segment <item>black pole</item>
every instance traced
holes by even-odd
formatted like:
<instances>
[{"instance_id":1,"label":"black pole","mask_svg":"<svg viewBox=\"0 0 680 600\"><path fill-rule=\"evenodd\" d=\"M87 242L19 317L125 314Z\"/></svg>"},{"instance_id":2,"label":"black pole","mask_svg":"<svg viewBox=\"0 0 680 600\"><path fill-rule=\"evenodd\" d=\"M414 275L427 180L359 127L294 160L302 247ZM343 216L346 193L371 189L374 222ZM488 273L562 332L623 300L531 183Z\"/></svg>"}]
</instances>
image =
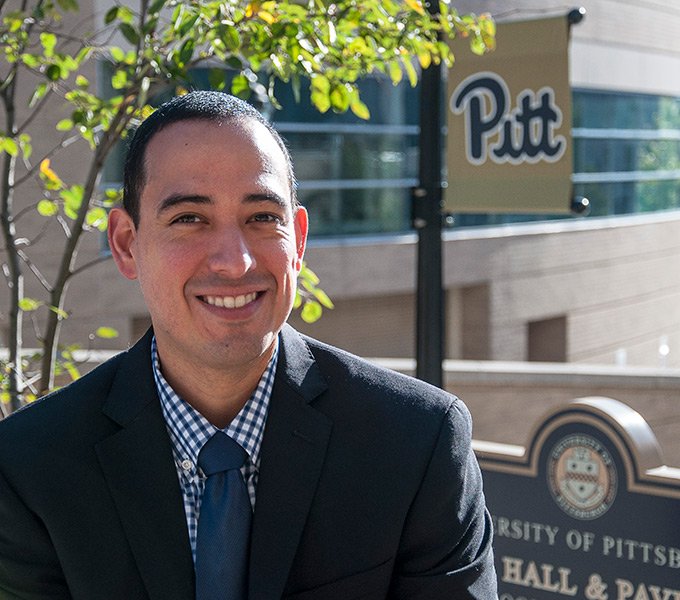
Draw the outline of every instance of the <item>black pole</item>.
<instances>
[{"instance_id":1,"label":"black pole","mask_svg":"<svg viewBox=\"0 0 680 600\"><path fill-rule=\"evenodd\" d=\"M413 190L412 205L412 223L418 234L416 320L416 377L442 388L442 363L444 356L444 337L445 331L442 280L442 98L441 66L433 64L423 71L420 89L419 186Z\"/></svg>"}]
</instances>

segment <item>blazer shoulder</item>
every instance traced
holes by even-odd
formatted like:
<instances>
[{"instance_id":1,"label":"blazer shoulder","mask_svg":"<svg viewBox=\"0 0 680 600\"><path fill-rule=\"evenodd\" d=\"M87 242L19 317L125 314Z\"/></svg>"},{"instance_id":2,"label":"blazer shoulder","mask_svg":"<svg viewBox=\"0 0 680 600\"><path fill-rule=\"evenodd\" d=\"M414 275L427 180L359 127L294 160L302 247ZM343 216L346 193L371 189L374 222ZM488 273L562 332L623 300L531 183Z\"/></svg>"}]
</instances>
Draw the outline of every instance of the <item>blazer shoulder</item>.
<instances>
[{"instance_id":1,"label":"blazer shoulder","mask_svg":"<svg viewBox=\"0 0 680 600\"><path fill-rule=\"evenodd\" d=\"M111 430L111 421L103 417L102 410L121 366L124 362L128 351L124 351L111 358L77 380L23 407L0 421L0 454L11 454L39 441L44 450L66 444L78 442L72 432L79 432L80 439L83 443L90 433L98 436L102 427L106 432Z\"/></svg>"},{"instance_id":2,"label":"blazer shoulder","mask_svg":"<svg viewBox=\"0 0 680 600\"><path fill-rule=\"evenodd\" d=\"M343 406L359 404L366 408L372 407L379 411L391 412L397 418L421 418L432 419L439 424L446 415L458 413L463 424L469 421L469 411L460 399L446 391L410 376L405 375L376 364L345 351L308 337L303 336L328 385L328 392L332 397L341 396Z\"/></svg>"}]
</instances>

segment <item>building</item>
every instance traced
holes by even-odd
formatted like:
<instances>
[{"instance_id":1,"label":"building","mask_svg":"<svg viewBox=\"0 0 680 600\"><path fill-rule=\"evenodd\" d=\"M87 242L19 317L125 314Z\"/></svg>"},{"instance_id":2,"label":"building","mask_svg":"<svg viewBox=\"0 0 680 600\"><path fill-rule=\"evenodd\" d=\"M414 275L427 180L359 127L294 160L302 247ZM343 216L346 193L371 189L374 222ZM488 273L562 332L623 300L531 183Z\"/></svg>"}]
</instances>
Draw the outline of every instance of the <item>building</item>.
<instances>
[{"instance_id":1,"label":"building","mask_svg":"<svg viewBox=\"0 0 680 600\"><path fill-rule=\"evenodd\" d=\"M593 211L586 219L495 215L453 215L454 226L444 234L447 333L446 356L451 359L530 360L637 366L680 367L680 8L654 0L643 5L611 0L588 0L586 20L572 28L570 77L573 95L574 191L591 199ZM285 109L272 118L291 146L300 183L300 198L310 211L313 230L306 259L337 306L310 326L293 314L290 321L302 331L367 357L412 357L414 353L415 236L409 224L409 188L417 183L417 90L376 80L366 82L363 94L372 111L372 121L362 122L350 115L320 116L303 103L297 105L284 87L277 94ZM126 348L150 324L138 285L121 277L112 261L104 261L72 278L64 309L74 317L63 322L62 342L109 349ZM532 2L485 0L455 2L461 12L490 12L498 19L523 19L564 12L561 2L542 2L540 13L529 11ZM44 219L27 211L20 225L27 239L40 238L31 250L47 276L56 271L58 257L50 244L63 234L55 223L42 233ZM107 254L102 237L94 233L82 242L79 259L84 264ZM64 163L55 157L54 167L65 181L75 182L83 173L78 160ZM48 130L36 143L36 153L47 153L63 136ZM91 333L104 324L121 332L116 340L96 340ZM26 271L26 296L42 294L40 282ZM112 160L102 185L116 186L120 171ZM100 18L108 6L104 0L95 3L94 18ZM59 111L60 101L54 98L44 111ZM88 76L94 82L106 67L102 64ZM26 318L26 345L30 347L30 318ZM34 195L25 201L28 207L40 196L36 185ZM0 300L6 307L7 293Z\"/></svg>"}]
</instances>

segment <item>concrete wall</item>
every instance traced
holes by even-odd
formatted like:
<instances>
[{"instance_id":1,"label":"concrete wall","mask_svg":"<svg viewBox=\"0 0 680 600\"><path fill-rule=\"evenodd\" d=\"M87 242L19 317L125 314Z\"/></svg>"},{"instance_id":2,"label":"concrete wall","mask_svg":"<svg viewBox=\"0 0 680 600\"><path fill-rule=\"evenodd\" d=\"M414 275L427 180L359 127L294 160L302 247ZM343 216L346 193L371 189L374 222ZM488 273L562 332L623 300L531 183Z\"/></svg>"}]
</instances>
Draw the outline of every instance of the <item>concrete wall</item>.
<instances>
[{"instance_id":1,"label":"concrete wall","mask_svg":"<svg viewBox=\"0 0 680 600\"><path fill-rule=\"evenodd\" d=\"M540 349L532 358L546 360L562 355L570 362L613 365L680 366L680 210L648 215L566 221L474 229L446 233L444 278L447 295L447 358L527 361L530 347ZM376 238L358 243L311 242L307 262L320 276L324 287L337 303L336 311L326 311L318 324L306 325L294 315L290 322L305 332L365 356L414 357L415 237L405 235L399 238ZM565 334L554 337L556 329L533 324L564 318ZM662 356L659 348L668 345L668 356Z\"/></svg>"}]
</instances>

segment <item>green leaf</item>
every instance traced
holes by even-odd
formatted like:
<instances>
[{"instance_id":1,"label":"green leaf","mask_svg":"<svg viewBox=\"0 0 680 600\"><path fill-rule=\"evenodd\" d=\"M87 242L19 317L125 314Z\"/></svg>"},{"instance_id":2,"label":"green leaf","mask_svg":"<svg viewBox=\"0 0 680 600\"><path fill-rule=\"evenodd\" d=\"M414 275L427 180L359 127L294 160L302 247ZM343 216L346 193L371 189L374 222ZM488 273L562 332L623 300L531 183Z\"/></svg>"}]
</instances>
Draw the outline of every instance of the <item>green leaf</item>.
<instances>
[{"instance_id":1,"label":"green leaf","mask_svg":"<svg viewBox=\"0 0 680 600\"><path fill-rule=\"evenodd\" d=\"M117 62L124 62L125 58L125 53L121 48L113 46L112 45L109 49L109 50L113 59Z\"/></svg>"},{"instance_id":2,"label":"green leaf","mask_svg":"<svg viewBox=\"0 0 680 600\"><path fill-rule=\"evenodd\" d=\"M40 40L43 47L45 56L48 57L54 56L53 55L57 40L56 35L51 33L43 32L40 35Z\"/></svg>"},{"instance_id":3,"label":"green leaf","mask_svg":"<svg viewBox=\"0 0 680 600\"><path fill-rule=\"evenodd\" d=\"M411 61L407 57L404 61L404 63L411 87L416 87L418 80L418 76L416 71Z\"/></svg>"},{"instance_id":4,"label":"green leaf","mask_svg":"<svg viewBox=\"0 0 680 600\"><path fill-rule=\"evenodd\" d=\"M323 75L317 75L312 78L311 87L312 91L324 92L327 94L329 93L331 88L330 83L327 77Z\"/></svg>"},{"instance_id":5,"label":"green leaf","mask_svg":"<svg viewBox=\"0 0 680 600\"><path fill-rule=\"evenodd\" d=\"M123 193L122 189L107 189L105 192L105 204L108 206L118 205L122 203L122 197Z\"/></svg>"},{"instance_id":6,"label":"green leaf","mask_svg":"<svg viewBox=\"0 0 680 600\"><path fill-rule=\"evenodd\" d=\"M351 100L350 107L353 113L358 117L362 119L366 120L370 119L370 112L366 104L361 101L358 97Z\"/></svg>"},{"instance_id":7,"label":"green leaf","mask_svg":"<svg viewBox=\"0 0 680 600\"><path fill-rule=\"evenodd\" d=\"M106 327L102 326L97 329L95 333L98 337L105 339L110 339L118 337L119 333L116 329L110 327Z\"/></svg>"},{"instance_id":8,"label":"green leaf","mask_svg":"<svg viewBox=\"0 0 680 600\"><path fill-rule=\"evenodd\" d=\"M481 55L486 51L486 46L483 40L480 36L471 36L470 43L470 47L472 51L476 54Z\"/></svg>"},{"instance_id":9,"label":"green leaf","mask_svg":"<svg viewBox=\"0 0 680 600\"><path fill-rule=\"evenodd\" d=\"M67 131L71 129L74 125L73 121L70 119L63 119L58 122L56 126L56 129L60 131Z\"/></svg>"},{"instance_id":10,"label":"green leaf","mask_svg":"<svg viewBox=\"0 0 680 600\"><path fill-rule=\"evenodd\" d=\"M54 202L49 200L43 199L38 204L37 209L39 213L43 216L55 216L58 212L58 207Z\"/></svg>"},{"instance_id":11,"label":"green leaf","mask_svg":"<svg viewBox=\"0 0 680 600\"><path fill-rule=\"evenodd\" d=\"M16 10L7 13L4 19L5 25L9 27L11 33L13 33L19 30L23 24L26 16L24 12L20 10Z\"/></svg>"},{"instance_id":12,"label":"green leaf","mask_svg":"<svg viewBox=\"0 0 680 600\"><path fill-rule=\"evenodd\" d=\"M76 219L78 210L81 205L83 200L84 188L80 185L73 185L71 188L61 191L59 195L65 201L64 208L64 214L71 219Z\"/></svg>"},{"instance_id":13,"label":"green leaf","mask_svg":"<svg viewBox=\"0 0 680 600\"><path fill-rule=\"evenodd\" d=\"M186 21L182 22L178 29L178 36L182 37L190 32L196 23L198 19L198 15L194 14L189 17Z\"/></svg>"},{"instance_id":14,"label":"green leaf","mask_svg":"<svg viewBox=\"0 0 680 600\"><path fill-rule=\"evenodd\" d=\"M69 218L73 220L77 219L78 216L77 209L72 206L73 205L66 204L64 207L64 214Z\"/></svg>"},{"instance_id":15,"label":"green leaf","mask_svg":"<svg viewBox=\"0 0 680 600\"><path fill-rule=\"evenodd\" d=\"M77 380L81 376L79 371L75 365L75 364L70 361L66 361L63 365L66 370L67 370L73 381Z\"/></svg>"},{"instance_id":16,"label":"green leaf","mask_svg":"<svg viewBox=\"0 0 680 600\"><path fill-rule=\"evenodd\" d=\"M98 229L103 232L106 231L108 219L108 213L104 208L100 207L92 207L88 212L86 216L86 224L91 227L94 227Z\"/></svg>"},{"instance_id":17,"label":"green leaf","mask_svg":"<svg viewBox=\"0 0 680 600\"><path fill-rule=\"evenodd\" d=\"M19 152L19 148L15 140L11 138L0 138L1 142L0 143L0 148L4 151L11 156L17 156Z\"/></svg>"},{"instance_id":18,"label":"green leaf","mask_svg":"<svg viewBox=\"0 0 680 600\"><path fill-rule=\"evenodd\" d=\"M149 14L154 14L159 12L163 7L166 4L167 0L154 0L150 6L148 10Z\"/></svg>"},{"instance_id":19,"label":"green leaf","mask_svg":"<svg viewBox=\"0 0 680 600\"><path fill-rule=\"evenodd\" d=\"M301 271L300 272L299 277L304 279L311 283L313 286L318 285L320 281L316 273L306 266L306 263L303 262Z\"/></svg>"},{"instance_id":20,"label":"green leaf","mask_svg":"<svg viewBox=\"0 0 680 600\"><path fill-rule=\"evenodd\" d=\"M84 76L79 74L76 78L76 84L79 88L83 89L87 89L89 86L89 80L85 77Z\"/></svg>"},{"instance_id":21,"label":"green leaf","mask_svg":"<svg viewBox=\"0 0 680 600\"><path fill-rule=\"evenodd\" d=\"M89 59L92 54L94 49L86 46L81 49L78 53L75 58L76 64L81 65L85 60Z\"/></svg>"},{"instance_id":22,"label":"green leaf","mask_svg":"<svg viewBox=\"0 0 680 600\"><path fill-rule=\"evenodd\" d=\"M330 91L330 82L324 75L318 75L312 78L310 100L320 113L326 113L331 106Z\"/></svg>"},{"instance_id":23,"label":"green leaf","mask_svg":"<svg viewBox=\"0 0 680 600\"><path fill-rule=\"evenodd\" d=\"M225 86L225 71L222 69L217 67L210 69L208 77L210 85L213 90L221 91Z\"/></svg>"},{"instance_id":24,"label":"green leaf","mask_svg":"<svg viewBox=\"0 0 680 600\"><path fill-rule=\"evenodd\" d=\"M238 57L234 56L230 56L230 57L226 59L226 65L231 68L236 70L240 70L244 67L242 62Z\"/></svg>"},{"instance_id":25,"label":"green leaf","mask_svg":"<svg viewBox=\"0 0 680 600\"><path fill-rule=\"evenodd\" d=\"M346 112L349 107L350 97L349 91L345 85L341 84L334 87L330 95L330 101L334 112L341 113Z\"/></svg>"},{"instance_id":26,"label":"green leaf","mask_svg":"<svg viewBox=\"0 0 680 600\"><path fill-rule=\"evenodd\" d=\"M305 303L301 311L300 315L303 320L308 323L312 323L316 321L320 318L322 313L322 309L321 305L317 302L313 300L309 300L305 302Z\"/></svg>"},{"instance_id":27,"label":"green leaf","mask_svg":"<svg viewBox=\"0 0 680 600\"><path fill-rule=\"evenodd\" d=\"M119 27L121 32L127 41L134 45L136 45L139 41L139 37L137 31L132 26L127 23L121 23Z\"/></svg>"},{"instance_id":28,"label":"green leaf","mask_svg":"<svg viewBox=\"0 0 680 600\"><path fill-rule=\"evenodd\" d=\"M123 22L128 24L132 22L135 17L135 13L127 6L123 5L118 5L118 18Z\"/></svg>"},{"instance_id":29,"label":"green leaf","mask_svg":"<svg viewBox=\"0 0 680 600\"><path fill-rule=\"evenodd\" d=\"M389 74L393 84L396 85L401 82L402 78L402 70L400 65L395 59L389 63Z\"/></svg>"},{"instance_id":30,"label":"green leaf","mask_svg":"<svg viewBox=\"0 0 680 600\"><path fill-rule=\"evenodd\" d=\"M49 305L49 309L56 314L62 319L67 319L69 315L64 310L59 308L55 306Z\"/></svg>"},{"instance_id":31,"label":"green leaf","mask_svg":"<svg viewBox=\"0 0 680 600\"><path fill-rule=\"evenodd\" d=\"M114 89L121 89L125 87L128 80L126 71L122 70L117 70L113 75L111 79L111 84Z\"/></svg>"},{"instance_id":32,"label":"green leaf","mask_svg":"<svg viewBox=\"0 0 680 600\"><path fill-rule=\"evenodd\" d=\"M78 3L74 0L57 0L57 2L61 8L65 11L78 12L79 8Z\"/></svg>"},{"instance_id":33,"label":"green leaf","mask_svg":"<svg viewBox=\"0 0 680 600\"><path fill-rule=\"evenodd\" d=\"M18 302L18 307L23 311L29 312L37 309L42 303L34 299L25 297Z\"/></svg>"},{"instance_id":34,"label":"green leaf","mask_svg":"<svg viewBox=\"0 0 680 600\"><path fill-rule=\"evenodd\" d=\"M29 107L33 107L38 100L44 96L47 92L49 88L49 83L43 82L36 86L36 88L29 102Z\"/></svg>"},{"instance_id":35,"label":"green leaf","mask_svg":"<svg viewBox=\"0 0 680 600\"><path fill-rule=\"evenodd\" d=\"M249 82L246 76L242 73L233 78L231 89L232 94L242 99L247 99L250 95L251 91Z\"/></svg>"},{"instance_id":36,"label":"green leaf","mask_svg":"<svg viewBox=\"0 0 680 600\"><path fill-rule=\"evenodd\" d=\"M30 68L35 68L39 66L40 60L38 56L31 54L24 54L20 57L25 65Z\"/></svg>"},{"instance_id":37,"label":"green leaf","mask_svg":"<svg viewBox=\"0 0 680 600\"><path fill-rule=\"evenodd\" d=\"M313 293L317 300L325 307L330 309L334 309L334 304L326 293L320 288L315 288Z\"/></svg>"},{"instance_id":38,"label":"green leaf","mask_svg":"<svg viewBox=\"0 0 680 600\"><path fill-rule=\"evenodd\" d=\"M61 77L61 69L58 65L52 64L46 69L45 74L47 78L51 81L58 81Z\"/></svg>"},{"instance_id":39,"label":"green leaf","mask_svg":"<svg viewBox=\"0 0 680 600\"><path fill-rule=\"evenodd\" d=\"M179 59L182 65L185 65L190 62L193 56L194 51L195 47L195 43L193 39L189 39L184 42L181 48L179 54Z\"/></svg>"},{"instance_id":40,"label":"green leaf","mask_svg":"<svg viewBox=\"0 0 680 600\"><path fill-rule=\"evenodd\" d=\"M233 53L240 48L241 42L239 33L237 29L232 26L222 25L219 29L219 37L224 43L229 51Z\"/></svg>"},{"instance_id":41,"label":"green leaf","mask_svg":"<svg viewBox=\"0 0 680 600\"><path fill-rule=\"evenodd\" d=\"M118 8L119 7L115 6L108 10L107 12L104 19L105 24L108 25L115 21L118 15Z\"/></svg>"},{"instance_id":42,"label":"green leaf","mask_svg":"<svg viewBox=\"0 0 680 600\"><path fill-rule=\"evenodd\" d=\"M19 144L22 151L24 159L27 160L29 159L32 153L32 148L31 139L30 135L26 134L21 134L19 137Z\"/></svg>"}]
</instances>

